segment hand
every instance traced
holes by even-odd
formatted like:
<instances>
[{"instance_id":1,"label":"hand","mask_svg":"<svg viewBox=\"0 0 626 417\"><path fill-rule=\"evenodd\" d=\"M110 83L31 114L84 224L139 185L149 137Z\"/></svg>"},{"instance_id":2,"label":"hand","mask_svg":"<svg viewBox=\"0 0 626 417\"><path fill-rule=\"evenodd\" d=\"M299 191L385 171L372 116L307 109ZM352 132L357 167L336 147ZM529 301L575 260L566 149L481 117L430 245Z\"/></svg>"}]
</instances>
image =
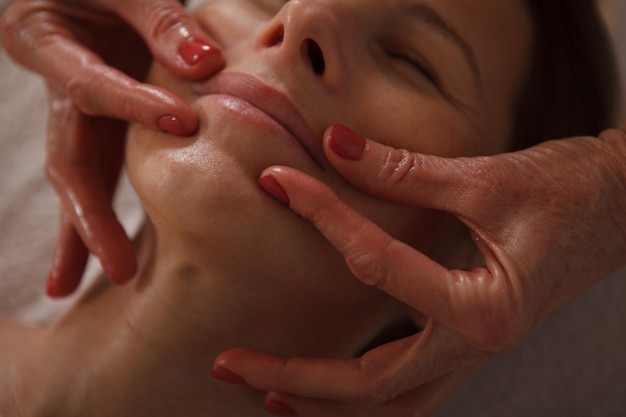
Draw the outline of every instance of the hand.
<instances>
[{"instance_id":1,"label":"hand","mask_svg":"<svg viewBox=\"0 0 626 417\"><path fill-rule=\"evenodd\" d=\"M98 257L108 276L116 283L123 283L134 275L136 268L135 254L130 242L111 207L111 200L121 168L125 124L113 119L133 121L182 136L191 135L197 127L198 119L191 107L178 97L162 89L141 83L152 60L151 53L176 75L192 79L207 77L223 65L223 58L219 49L213 46L197 23L188 15L177 0L94 0L77 2L70 0L18 0L7 9L2 19L2 40L7 51L18 63L46 77L50 101L47 149L47 173L63 204L60 235L48 284L48 293L54 297L72 293L80 281L89 251Z\"/></svg>"},{"instance_id":2,"label":"hand","mask_svg":"<svg viewBox=\"0 0 626 417\"><path fill-rule=\"evenodd\" d=\"M340 174L364 191L398 202L441 210L455 215L470 229L485 266L468 271L446 269L412 248L396 240L340 201L324 183L285 166L268 168L260 178L261 185L315 225L343 255L355 276L365 283L377 287L431 318L421 333L374 349L359 358L347 360L280 358L243 348L224 352L216 359L214 375L270 391L267 408L279 405L285 416L289 408L301 416L419 416L431 414L466 376L493 357L502 354L516 345L553 312L599 280L626 265L626 171L623 162L626 151L626 123L621 130L606 131L599 138L576 138L550 142L519 152L487 157L448 159L396 150L362 138L342 127L329 129L323 142L327 157Z\"/></svg>"}]
</instances>

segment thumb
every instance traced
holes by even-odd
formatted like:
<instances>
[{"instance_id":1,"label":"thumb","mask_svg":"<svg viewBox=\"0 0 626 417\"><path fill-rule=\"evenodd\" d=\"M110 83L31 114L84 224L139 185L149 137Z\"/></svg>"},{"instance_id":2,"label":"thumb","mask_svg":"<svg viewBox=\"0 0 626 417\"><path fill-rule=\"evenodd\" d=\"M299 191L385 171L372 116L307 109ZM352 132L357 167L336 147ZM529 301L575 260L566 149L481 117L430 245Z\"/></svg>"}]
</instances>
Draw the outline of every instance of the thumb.
<instances>
[{"instance_id":1,"label":"thumb","mask_svg":"<svg viewBox=\"0 0 626 417\"><path fill-rule=\"evenodd\" d=\"M480 169L480 158L472 158L471 162L466 158L453 159L415 153L402 149L396 149L362 137L344 126L334 125L327 130L324 137L324 150L328 159L333 166L346 180L367 193L389 200L410 205L436 209L458 214L459 201L464 195L470 184L475 184L473 173Z\"/></svg>"},{"instance_id":2,"label":"thumb","mask_svg":"<svg viewBox=\"0 0 626 417\"><path fill-rule=\"evenodd\" d=\"M157 60L177 75L190 79L199 79L206 78L224 65L224 59L221 51L205 32L194 18L188 14L183 5L177 0L101 0L110 8L116 11L138 31Z\"/></svg>"}]
</instances>

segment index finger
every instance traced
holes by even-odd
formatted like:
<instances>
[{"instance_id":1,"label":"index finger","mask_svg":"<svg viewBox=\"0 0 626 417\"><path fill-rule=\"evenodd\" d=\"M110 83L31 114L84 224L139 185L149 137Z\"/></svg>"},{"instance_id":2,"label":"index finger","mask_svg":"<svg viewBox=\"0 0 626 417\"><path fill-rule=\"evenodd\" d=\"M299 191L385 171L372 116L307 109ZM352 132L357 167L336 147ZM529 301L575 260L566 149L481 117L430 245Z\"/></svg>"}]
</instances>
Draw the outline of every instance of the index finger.
<instances>
[{"instance_id":1,"label":"index finger","mask_svg":"<svg viewBox=\"0 0 626 417\"><path fill-rule=\"evenodd\" d=\"M270 167L262 173L259 182L267 191L288 204L290 208L311 222L340 253L355 276L364 283L378 288L418 311L440 322L464 337L466 341L485 350L496 352L509 348L519 341L519 336L529 331L528 313L515 282L509 278L503 266L494 255L487 243L475 236L474 243L484 256L485 265L468 270L449 270L412 247L393 238L374 223L342 202L332 190L322 182L295 169L284 167Z\"/></svg>"},{"instance_id":2,"label":"index finger","mask_svg":"<svg viewBox=\"0 0 626 417\"><path fill-rule=\"evenodd\" d=\"M321 416L328 417L342 416L361 417L416 417L420 416L424 417L433 415L446 401L453 393L471 374L474 370L463 369L446 375L425 384L413 390L400 395L389 402L372 407L362 407L337 401L309 398L275 392L269 392L266 396L266 410L271 412L273 403L284 404L302 417L317 417Z\"/></svg>"},{"instance_id":3,"label":"index finger","mask_svg":"<svg viewBox=\"0 0 626 417\"><path fill-rule=\"evenodd\" d=\"M311 222L343 256L353 274L363 282L381 289L420 312L445 322L451 318L448 312L449 295L448 288L453 277L452 273L420 252L406 244L393 238L374 223L341 201L331 189L320 181L292 168L282 167L273 167L264 171L259 182L271 193L271 186L277 182L287 196L290 208ZM271 178L268 188L267 177Z\"/></svg>"}]
</instances>

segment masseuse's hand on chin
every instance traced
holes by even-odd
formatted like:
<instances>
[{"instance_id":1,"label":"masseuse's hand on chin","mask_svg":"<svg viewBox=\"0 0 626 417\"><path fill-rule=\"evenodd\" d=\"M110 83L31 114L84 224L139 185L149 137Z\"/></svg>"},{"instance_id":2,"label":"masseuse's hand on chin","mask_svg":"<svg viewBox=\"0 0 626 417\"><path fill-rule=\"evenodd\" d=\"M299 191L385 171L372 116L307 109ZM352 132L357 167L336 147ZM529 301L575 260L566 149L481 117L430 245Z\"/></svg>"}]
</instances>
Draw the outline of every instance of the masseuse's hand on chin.
<instances>
[{"instance_id":1,"label":"masseuse's hand on chin","mask_svg":"<svg viewBox=\"0 0 626 417\"><path fill-rule=\"evenodd\" d=\"M205 78L224 65L220 49L213 46L199 26L185 11L178 0L91 0L78 2L66 0L17 0L5 13L2 20L2 38L6 50L16 61L46 78L50 100L47 173L62 201L64 209L58 246L48 284L48 293L56 297L71 293L79 283L89 251L98 257L110 278L119 284L134 276L136 264L134 251L111 207L111 199L120 171L126 125L114 119L138 122L150 127L182 136L193 134L199 121L188 104L168 91L139 82L144 76L152 59L150 52L169 69L179 76L191 79Z\"/></svg>"},{"instance_id":2,"label":"masseuse's hand on chin","mask_svg":"<svg viewBox=\"0 0 626 417\"><path fill-rule=\"evenodd\" d=\"M321 182L291 168L271 167L261 175L275 180L261 180L267 191L287 202L292 209L311 221L343 255L355 275L366 284L378 287L431 318L422 333L374 349L359 358L347 360L282 359L246 349L236 349L223 353L216 361L216 377L228 371L254 387L270 391L269 406L279 410L286 405L301 416L401 416L428 415L477 367L512 348L556 309L599 280L625 265L626 225L626 173L622 162L626 151L626 129L607 131L598 138L577 138L548 142L524 151L490 157L448 159L399 151L361 138L338 126L327 132L324 143L326 155L342 176L362 190L394 201L441 210L455 215L468 227L484 259L484 267L467 271L446 269L410 247L394 239L339 200L333 192Z\"/></svg>"}]
</instances>

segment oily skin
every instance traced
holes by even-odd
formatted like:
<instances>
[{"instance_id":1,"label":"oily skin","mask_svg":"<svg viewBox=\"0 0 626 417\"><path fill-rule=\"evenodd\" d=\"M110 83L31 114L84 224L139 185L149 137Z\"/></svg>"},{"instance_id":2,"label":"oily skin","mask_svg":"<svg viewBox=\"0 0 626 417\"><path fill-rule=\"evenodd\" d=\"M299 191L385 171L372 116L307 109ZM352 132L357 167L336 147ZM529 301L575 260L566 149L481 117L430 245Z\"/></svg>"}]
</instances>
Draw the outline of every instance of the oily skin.
<instances>
[{"instance_id":1,"label":"oily skin","mask_svg":"<svg viewBox=\"0 0 626 417\"><path fill-rule=\"evenodd\" d=\"M198 134L187 141L134 126L129 135L127 162L129 174L151 217L139 242L139 274L130 285L115 289L100 284L64 318L37 336L32 353L5 348L31 365L23 377L39 384L16 394L42 410L60 387L75 387L66 404L56 404L59 416L70 410L89 409L102 400L101 393L88 392L81 379L91 372L111 396L125 400L109 403L111 415L134 408L124 393L132 391L138 401L164 389L157 380L139 371L126 379L129 368L163 366L162 379L183 381L158 398L203 398L188 408L192 412L240 403L237 390L228 391L216 382L205 389L207 375L197 374L198 362L208 370L217 353L235 345L245 345L283 355L346 355L353 352L355 341L367 339L373 330L396 312L388 297L355 281L342 259L310 224L265 194L256 183L259 173L270 164L294 166L329 183L344 199L396 235L424 248L433 247L425 212L383 202L360 193L342 181L322 158L321 143L312 152L318 161L281 143L274 136L194 94L194 84L177 79L156 65L151 80L188 100L202 114ZM450 67L438 63L445 95L403 62L387 61L380 43L382 26L370 25L383 9L390 18L402 16L409 1L321 0L316 2L293 0L274 17L241 1L225 1L197 11L201 23L213 18L222 25L210 33L224 46L229 71L253 73L289 96L319 138L327 126L339 122L398 147L450 155L498 152L505 145L495 139L507 133L508 122L490 125L489 119L506 118L522 72L530 39L522 18L518 27L505 22L495 28L504 34L491 40L491 52L482 27L499 22L494 16L517 14L516 3L481 2L489 12L471 28L459 21L451 22L470 44L486 42L474 47L481 73L487 74L505 61L486 59L507 49L506 41L514 42L520 64L498 83L484 77L485 89L479 96L459 88L466 76L456 54ZM301 48L301 40L315 38L325 55L327 72L323 78L315 75ZM316 335L334 333L346 337L332 346L321 346ZM259 322L258 328L248 332L251 310ZM100 330L95 338L80 337L95 326ZM250 12L230 20L238 6ZM445 41L432 39L443 57ZM282 26L285 36L281 45L274 41ZM430 2L434 8L454 2ZM457 2L462 9L477 2ZM248 401L259 396L246 391ZM107 340L118 341L113 350Z\"/></svg>"},{"instance_id":2,"label":"oily skin","mask_svg":"<svg viewBox=\"0 0 626 417\"><path fill-rule=\"evenodd\" d=\"M300 111L320 141L313 153L322 166L280 144L268 132L251 130L236 118L211 105L207 105L194 93L192 84L175 78L158 66L153 70L152 81L174 92L192 103L202 116L199 133L192 141L175 143L167 136L135 127L129 143L130 173L140 193L149 187L151 192L142 196L153 221L162 220L162 228L177 223L177 228L202 236L212 235L196 225L197 212L212 213L210 222L217 221L217 213L246 211L245 218L263 218L263 226L246 224L243 228L237 218L221 230L248 235L251 226L256 234L270 233L298 259L306 258L312 247L328 246L313 232L297 238L303 245L296 244L290 231L308 229L300 219L275 206L259 188L255 181L263 169L274 164L294 167L321 179L337 191L340 197L397 236L418 246L425 243L413 241L413 235L427 235L422 211L391 205L356 191L335 174L323 157L321 138L328 125L340 122L366 136L398 148L449 156L489 154L506 150L505 138L509 136L513 101L526 67L531 42L530 27L522 2L482 2L479 8L471 1L424 2L437 10L473 49L482 80L482 89L473 88L469 67L456 46L423 25L413 25L403 17L413 1L289 1L273 19L245 1L202 7L195 12L200 22L223 47L227 63L224 72L253 74L287 95ZM389 58L384 51L399 45L423 56L440 80L437 86L403 62ZM321 78L314 74L301 47L304 38L314 38L324 52L326 72ZM246 256L259 249L244 245L230 252ZM285 30L284 43L271 45L280 30ZM246 17L236 14L239 7L251 11ZM382 9L389 20L376 23ZM171 198L180 194L185 189L187 199ZM416 34L408 39L397 32ZM400 214L407 222L396 224ZM242 26L232 19L234 15L243 22ZM192 223L179 223L190 218ZM238 242L250 241L242 237Z\"/></svg>"}]
</instances>

